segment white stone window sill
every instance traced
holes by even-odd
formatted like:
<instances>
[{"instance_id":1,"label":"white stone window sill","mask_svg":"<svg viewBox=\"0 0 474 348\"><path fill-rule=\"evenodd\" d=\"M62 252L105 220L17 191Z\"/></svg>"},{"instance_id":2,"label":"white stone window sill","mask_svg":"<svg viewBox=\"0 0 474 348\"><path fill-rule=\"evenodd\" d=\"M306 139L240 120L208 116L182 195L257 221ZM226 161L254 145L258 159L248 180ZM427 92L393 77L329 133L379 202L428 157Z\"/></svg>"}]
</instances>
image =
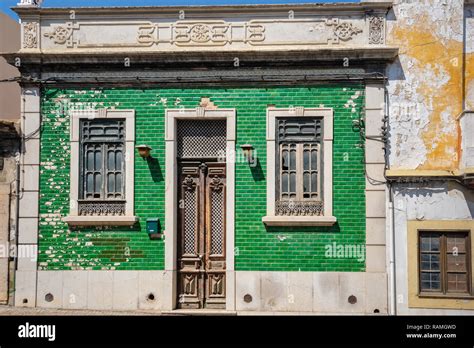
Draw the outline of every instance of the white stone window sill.
<instances>
[{"instance_id":1,"label":"white stone window sill","mask_svg":"<svg viewBox=\"0 0 474 348\"><path fill-rule=\"evenodd\" d=\"M261 219L263 223L268 226L333 226L337 221L336 217L330 216L270 216L266 216Z\"/></svg>"},{"instance_id":2,"label":"white stone window sill","mask_svg":"<svg viewBox=\"0 0 474 348\"><path fill-rule=\"evenodd\" d=\"M64 222L71 226L131 226L135 224L138 220L136 216L68 216L63 218Z\"/></svg>"}]
</instances>

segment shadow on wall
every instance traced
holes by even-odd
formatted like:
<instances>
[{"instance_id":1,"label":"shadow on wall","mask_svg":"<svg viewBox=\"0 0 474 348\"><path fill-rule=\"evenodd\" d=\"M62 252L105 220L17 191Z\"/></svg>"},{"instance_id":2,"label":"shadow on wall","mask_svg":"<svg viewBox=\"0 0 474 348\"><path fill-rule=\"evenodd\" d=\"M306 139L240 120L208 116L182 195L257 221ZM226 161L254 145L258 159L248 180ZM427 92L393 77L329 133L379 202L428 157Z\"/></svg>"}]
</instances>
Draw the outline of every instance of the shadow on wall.
<instances>
[{"instance_id":1,"label":"shadow on wall","mask_svg":"<svg viewBox=\"0 0 474 348\"><path fill-rule=\"evenodd\" d=\"M255 181L261 181L265 180L265 176L263 171L261 165L259 158L258 157L255 161L255 165L250 165L250 168L252 176Z\"/></svg>"},{"instance_id":2,"label":"shadow on wall","mask_svg":"<svg viewBox=\"0 0 474 348\"><path fill-rule=\"evenodd\" d=\"M153 181L156 182L160 182L164 180L161 169L158 159L154 158L150 158L147 162L148 167Z\"/></svg>"},{"instance_id":3,"label":"shadow on wall","mask_svg":"<svg viewBox=\"0 0 474 348\"><path fill-rule=\"evenodd\" d=\"M12 121L0 120L0 157L11 157L15 156L17 152L19 152L20 139L20 135L19 124Z\"/></svg>"},{"instance_id":4,"label":"shadow on wall","mask_svg":"<svg viewBox=\"0 0 474 348\"><path fill-rule=\"evenodd\" d=\"M454 181L449 182L443 181L433 181L427 185L431 185L430 187L426 187L427 183L409 183L404 187L398 187L395 192L396 196L409 197L412 199L417 198L434 198L436 195L438 203L447 199L453 199L457 197L462 204L462 206L466 206L472 219L474 216L474 192L466 187ZM441 194L445 195L447 196L438 196Z\"/></svg>"},{"instance_id":5,"label":"shadow on wall","mask_svg":"<svg viewBox=\"0 0 474 348\"><path fill-rule=\"evenodd\" d=\"M426 188L426 184L422 183L408 183L403 187L398 187L396 190L396 195L406 196L412 198L423 197L427 198L428 197L432 197L436 194L447 194L449 190L448 187L448 183L444 181L434 182L433 180L432 185L434 186Z\"/></svg>"},{"instance_id":6,"label":"shadow on wall","mask_svg":"<svg viewBox=\"0 0 474 348\"><path fill-rule=\"evenodd\" d=\"M464 196L465 199L470 213L471 219L474 218L474 192L472 189L468 190L469 189L464 188L461 192ZM454 184L457 185L461 187L462 186L456 183Z\"/></svg>"},{"instance_id":7,"label":"shadow on wall","mask_svg":"<svg viewBox=\"0 0 474 348\"><path fill-rule=\"evenodd\" d=\"M339 221L335 225L331 226L303 226L293 227L271 226L265 226L266 231L269 233L278 233L278 234L295 232L302 233L315 233L313 232L322 233L334 233L341 232ZM279 240L282 241L284 240Z\"/></svg>"}]
</instances>

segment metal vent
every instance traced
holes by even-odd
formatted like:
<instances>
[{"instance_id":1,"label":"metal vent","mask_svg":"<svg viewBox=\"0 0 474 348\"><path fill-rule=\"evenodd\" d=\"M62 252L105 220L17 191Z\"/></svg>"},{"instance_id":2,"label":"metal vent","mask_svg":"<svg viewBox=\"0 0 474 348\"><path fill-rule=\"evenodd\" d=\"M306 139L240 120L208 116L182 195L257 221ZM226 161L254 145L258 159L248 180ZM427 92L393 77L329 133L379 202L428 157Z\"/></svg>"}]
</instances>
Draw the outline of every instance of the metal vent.
<instances>
[{"instance_id":1,"label":"metal vent","mask_svg":"<svg viewBox=\"0 0 474 348\"><path fill-rule=\"evenodd\" d=\"M223 153L225 153L226 145L226 120L214 120L210 121L204 120L178 120L177 127L177 138L178 142L177 147L178 157L183 158L207 158L222 157Z\"/></svg>"}]
</instances>

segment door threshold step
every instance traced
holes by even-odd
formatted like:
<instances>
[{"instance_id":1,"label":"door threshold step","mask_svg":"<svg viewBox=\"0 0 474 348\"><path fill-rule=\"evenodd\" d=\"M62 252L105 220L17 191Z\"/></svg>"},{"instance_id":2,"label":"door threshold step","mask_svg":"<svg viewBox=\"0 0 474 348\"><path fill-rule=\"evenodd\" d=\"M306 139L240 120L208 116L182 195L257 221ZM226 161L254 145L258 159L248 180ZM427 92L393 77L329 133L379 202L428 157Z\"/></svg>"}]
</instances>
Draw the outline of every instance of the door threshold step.
<instances>
[{"instance_id":1,"label":"door threshold step","mask_svg":"<svg viewBox=\"0 0 474 348\"><path fill-rule=\"evenodd\" d=\"M167 311L162 311L161 314L164 315L173 315L194 316L237 316L237 312L235 311L231 311L215 309L175 309L177 310Z\"/></svg>"}]
</instances>

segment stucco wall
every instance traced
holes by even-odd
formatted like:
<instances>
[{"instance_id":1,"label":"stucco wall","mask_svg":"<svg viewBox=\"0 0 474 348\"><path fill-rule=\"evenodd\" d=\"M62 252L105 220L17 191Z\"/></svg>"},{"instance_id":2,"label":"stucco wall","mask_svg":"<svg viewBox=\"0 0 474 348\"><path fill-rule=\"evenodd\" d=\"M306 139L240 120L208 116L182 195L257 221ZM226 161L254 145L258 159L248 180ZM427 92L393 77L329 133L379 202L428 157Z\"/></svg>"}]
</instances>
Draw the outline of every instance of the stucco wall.
<instances>
[{"instance_id":1,"label":"stucco wall","mask_svg":"<svg viewBox=\"0 0 474 348\"><path fill-rule=\"evenodd\" d=\"M406 1L396 0L388 24L388 43L400 47L399 59L388 67L390 103L390 131L391 135L390 158L392 169L435 169L450 170L458 168L460 157L460 132L457 118L462 111L463 39L463 17L464 0L445 1L437 0ZM472 52L466 59L471 62L467 74L472 84ZM473 44L469 44L471 52Z\"/></svg>"},{"instance_id":2,"label":"stucco wall","mask_svg":"<svg viewBox=\"0 0 474 348\"><path fill-rule=\"evenodd\" d=\"M417 309L408 307L408 256L407 249L409 248L407 234L407 222L410 220L426 221L435 220L470 220L474 215L474 193L453 182L449 183L443 182L436 182L429 184L411 184L399 185L395 190L394 202L395 218L396 271L397 279L397 302L398 314L459 314L468 313L472 315L474 311L465 311L441 309Z\"/></svg>"}]
</instances>

